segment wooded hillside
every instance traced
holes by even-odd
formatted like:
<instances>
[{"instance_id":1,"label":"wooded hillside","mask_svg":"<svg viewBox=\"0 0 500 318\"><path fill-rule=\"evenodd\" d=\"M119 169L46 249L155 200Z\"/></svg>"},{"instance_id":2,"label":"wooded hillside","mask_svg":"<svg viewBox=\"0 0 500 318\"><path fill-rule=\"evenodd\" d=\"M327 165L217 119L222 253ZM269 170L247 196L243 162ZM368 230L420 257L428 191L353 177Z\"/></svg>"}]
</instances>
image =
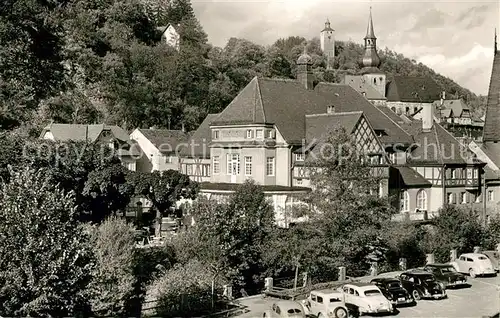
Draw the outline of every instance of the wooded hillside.
<instances>
[{"instance_id":1,"label":"wooded hillside","mask_svg":"<svg viewBox=\"0 0 500 318\"><path fill-rule=\"evenodd\" d=\"M34 127L36 131L51 121L62 123L105 123L121 125L128 129L153 126L178 129L184 124L187 129L195 129L206 114L221 111L254 75L291 78L295 76L295 59L302 53L305 39L300 37L281 38L267 48L243 39L231 38L223 48L212 46L194 14L189 0L109 0L103 1L53 0L42 2L27 0L8 0L0 12L0 124L3 130L22 126ZM392 51L387 50L379 53L383 59L382 70L393 75L431 75L452 96L463 96L480 113L483 101L466 89L429 68ZM325 59L319 47L319 40L315 38L307 42L308 50L314 61L314 70L319 81L339 81L343 73L356 73L359 69L358 61L362 50L361 44L340 41L337 46L336 71L325 71ZM179 52L160 42L160 32L156 27L180 23L181 47Z\"/></svg>"}]
</instances>

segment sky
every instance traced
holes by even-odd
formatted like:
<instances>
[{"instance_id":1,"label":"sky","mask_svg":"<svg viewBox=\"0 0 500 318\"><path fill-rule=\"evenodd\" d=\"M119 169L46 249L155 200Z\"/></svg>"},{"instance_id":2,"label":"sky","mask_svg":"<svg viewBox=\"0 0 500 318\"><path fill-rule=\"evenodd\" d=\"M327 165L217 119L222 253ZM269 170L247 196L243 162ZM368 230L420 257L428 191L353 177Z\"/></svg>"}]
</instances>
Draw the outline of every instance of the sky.
<instances>
[{"instance_id":1,"label":"sky","mask_svg":"<svg viewBox=\"0 0 500 318\"><path fill-rule=\"evenodd\" d=\"M370 5L372 8L374 27L378 47L382 49L386 47L433 68L437 72L451 78L464 87L477 94L487 94L492 65L494 41L494 29L500 27L500 0L478 1L447 1L443 0L425 1L371 1L279 0L256 0L252 1L226 0L192 0L193 8L211 43L222 48L230 37L244 38L261 45L270 45L280 38L291 36L302 36L308 39L318 36L328 17L337 40L351 40L362 44L365 37Z\"/></svg>"}]
</instances>

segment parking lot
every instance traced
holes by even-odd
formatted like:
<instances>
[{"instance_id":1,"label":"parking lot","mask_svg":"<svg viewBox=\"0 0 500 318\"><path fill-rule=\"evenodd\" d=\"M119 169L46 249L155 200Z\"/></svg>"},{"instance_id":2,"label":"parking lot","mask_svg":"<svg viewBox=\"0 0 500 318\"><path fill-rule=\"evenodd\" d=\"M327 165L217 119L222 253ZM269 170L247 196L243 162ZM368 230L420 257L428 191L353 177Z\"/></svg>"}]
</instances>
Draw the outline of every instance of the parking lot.
<instances>
[{"instance_id":1,"label":"parking lot","mask_svg":"<svg viewBox=\"0 0 500 318\"><path fill-rule=\"evenodd\" d=\"M500 293L499 289L500 283L500 275L496 277L484 277L472 279L468 279L471 286L467 288L447 290L448 298L441 300L421 300L415 307L399 308L400 312L392 317L405 317L409 318L422 317L490 317L500 312ZM261 297L254 297L240 302L247 307L249 312L238 317L262 317L263 313L273 303L274 299L265 299Z\"/></svg>"}]
</instances>

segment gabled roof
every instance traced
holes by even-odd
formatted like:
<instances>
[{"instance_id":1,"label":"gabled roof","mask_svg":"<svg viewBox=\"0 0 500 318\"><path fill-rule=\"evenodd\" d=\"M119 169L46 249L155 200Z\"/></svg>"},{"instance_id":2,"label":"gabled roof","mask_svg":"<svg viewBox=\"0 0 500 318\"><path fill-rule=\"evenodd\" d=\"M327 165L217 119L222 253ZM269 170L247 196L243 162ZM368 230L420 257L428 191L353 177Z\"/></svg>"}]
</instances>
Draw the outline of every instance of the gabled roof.
<instances>
[{"instance_id":1,"label":"gabled roof","mask_svg":"<svg viewBox=\"0 0 500 318\"><path fill-rule=\"evenodd\" d=\"M356 125L364 114L361 112L347 112L345 113L332 113L322 114L306 115L305 119L306 123L306 135L305 139L307 144L306 147L300 149L295 152L301 152L312 151L314 148L319 149L319 147L328 137L331 132L338 128L344 128L347 134L351 134L353 132Z\"/></svg>"},{"instance_id":2,"label":"gabled roof","mask_svg":"<svg viewBox=\"0 0 500 318\"><path fill-rule=\"evenodd\" d=\"M486 110L485 115L485 122L483 132L483 142L496 141L500 141L500 95L500 54L496 51L493 62L492 70L489 87Z\"/></svg>"},{"instance_id":3,"label":"gabled roof","mask_svg":"<svg viewBox=\"0 0 500 318\"><path fill-rule=\"evenodd\" d=\"M406 166L395 166L397 167L393 167L399 172L399 175L401 179L400 181L405 188L418 187L431 187L432 185L431 183L417 172L411 168Z\"/></svg>"},{"instance_id":4,"label":"gabled roof","mask_svg":"<svg viewBox=\"0 0 500 318\"><path fill-rule=\"evenodd\" d=\"M489 159L498 167L500 167L500 143L488 142L487 143L483 143L480 147L480 148Z\"/></svg>"},{"instance_id":5,"label":"gabled roof","mask_svg":"<svg viewBox=\"0 0 500 318\"><path fill-rule=\"evenodd\" d=\"M171 153L175 151L179 145L188 141L188 134L181 130L152 129L138 129L159 151L163 153Z\"/></svg>"},{"instance_id":6,"label":"gabled roof","mask_svg":"<svg viewBox=\"0 0 500 318\"><path fill-rule=\"evenodd\" d=\"M412 143L412 138L365 98L348 85L328 83L318 83L313 90L308 90L299 82L295 80L273 79L255 77L221 113L219 117L211 124L216 125L255 124L259 123L274 124L289 144L301 144L306 132L305 121L305 115L326 113L328 106L335 106L335 112L345 112L362 111L375 130L383 130L387 134L380 140L384 143Z\"/></svg>"},{"instance_id":7,"label":"gabled roof","mask_svg":"<svg viewBox=\"0 0 500 318\"><path fill-rule=\"evenodd\" d=\"M126 142L131 142L128 133L120 127L101 124L83 125L85 124L57 124L53 123L46 126L41 133L40 138L43 138L47 132L51 133L56 141L67 141L71 140L78 141L84 141L95 142L103 131L108 131L118 140Z\"/></svg>"},{"instance_id":8,"label":"gabled roof","mask_svg":"<svg viewBox=\"0 0 500 318\"><path fill-rule=\"evenodd\" d=\"M428 131L422 130L422 121L416 120L411 123L402 125L405 130L414 136L416 147L411 153L408 162L411 164L428 164L432 165L455 164L465 164L482 163L478 160L474 159L475 155L467 146L461 143L438 123L434 123L433 127Z\"/></svg>"},{"instance_id":9,"label":"gabled roof","mask_svg":"<svg viewBox=\"0 0 500 318\"><path fill-rule=\"evenodd\" d=\"M209 145L212 139L211 131L210 126L212 122L218 118L220 114L208 114L204 121L200 125L197 130L192 133L188 141L188 147L181 148L180 154L183 156L193 158L193 157L202 158L206 158L210 157L210 152Z\"/></svg>"},{"instance_id":10,"label":"gabled roof","mask_svg":"<svg viewBox=\"0 0 500 318\"><path fill-rule=\"evenodd\" d=\"M169 23L165 26L159 26L155 28L162 33L163 34L171 25L173 29L177 32L176 27L172 24ZM176 25L179 26L180 26L180 24Z\"/></svg>"},{"instance_id":11,"label":"gabled roof","mask_svg":"<svg viewBox=\"0 0 500 318\"><path fill-rule=\"evenodd\" d=\"M452 112L453 117L470 117L470 108L466 105L464 101L460 99L456 99L458 100L444 100L442 106L443 108L442 111L451 110Z\"/></svg>"},{"instance_id":12,"label":"gabled roof","mask_svg":"<svg viewBox=\"0 0 500 318\"><path fill-rule=\"evenodd\" d=\"M422 102L431 103L440 99L441 88L439 86L432 78L428 77L395 76L389 81L386 87L386 96L388 101L415 102Z\"/></svg>"},{"instance_id":13,"label":"gabled roof","mask_svg":"<svg viewBox=\"0 0 500 318\"><path fill-rule=\"evenodd\" d=\"M369 100L386 100L386 98L379 93L371 84L367 82L363 76L355 75L345 75L341 82L342 83L350 86Z\"/></svg>"}]
</instances>

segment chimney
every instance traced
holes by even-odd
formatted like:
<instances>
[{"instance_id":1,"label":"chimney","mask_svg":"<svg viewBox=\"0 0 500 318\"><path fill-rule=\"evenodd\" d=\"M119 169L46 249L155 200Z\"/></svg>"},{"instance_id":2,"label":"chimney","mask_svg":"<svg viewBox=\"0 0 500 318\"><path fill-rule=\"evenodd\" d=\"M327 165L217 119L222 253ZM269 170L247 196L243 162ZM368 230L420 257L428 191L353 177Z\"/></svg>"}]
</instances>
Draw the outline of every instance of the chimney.
<instances>
[{"instance_id":1,"label":"chimney","mask_svg":"<svg viewBox=\"0 0 500 318\"><path fill-rule=\"evenodd\" d=\"M152 126L148 129L153 130L157 129L156 128L156 126Z\"/></svg>"},{"instance_id":2,"label":"chimney","mask_svg":"<svg viewBox=\"0 0 500 318\"><path fill-rule=\"evenodd\" d=\"M422 129L425 131L429 131L432 129L434 120L433 117L433 108L432 104L426 103L427 104L423 104L422 111Z\"/></svg>"},{"instance_id":3,"label":"chimney","mask_svg":"<svg viewBox=\"0 0 500 318\"><path fill-rule=\"evenodd\" d=\"M185 127L183 122L181 125L181 128L182 132L185 132Z\"/></svg>"},{"instance_id":4,"label":"chimney","mask_svg":"<svg viewBox=\"0 0 500 318\"><path fill-rule=\"evenodd\" d=\"M297 62L297 80L304 85L306 89L310 90L314 89L314 85L313 80L314 75L312 71L312 67L313 63L311 57L307 53L307 47L305 44L303 54L298 57Z\"/></svg>"}]
</instances>

